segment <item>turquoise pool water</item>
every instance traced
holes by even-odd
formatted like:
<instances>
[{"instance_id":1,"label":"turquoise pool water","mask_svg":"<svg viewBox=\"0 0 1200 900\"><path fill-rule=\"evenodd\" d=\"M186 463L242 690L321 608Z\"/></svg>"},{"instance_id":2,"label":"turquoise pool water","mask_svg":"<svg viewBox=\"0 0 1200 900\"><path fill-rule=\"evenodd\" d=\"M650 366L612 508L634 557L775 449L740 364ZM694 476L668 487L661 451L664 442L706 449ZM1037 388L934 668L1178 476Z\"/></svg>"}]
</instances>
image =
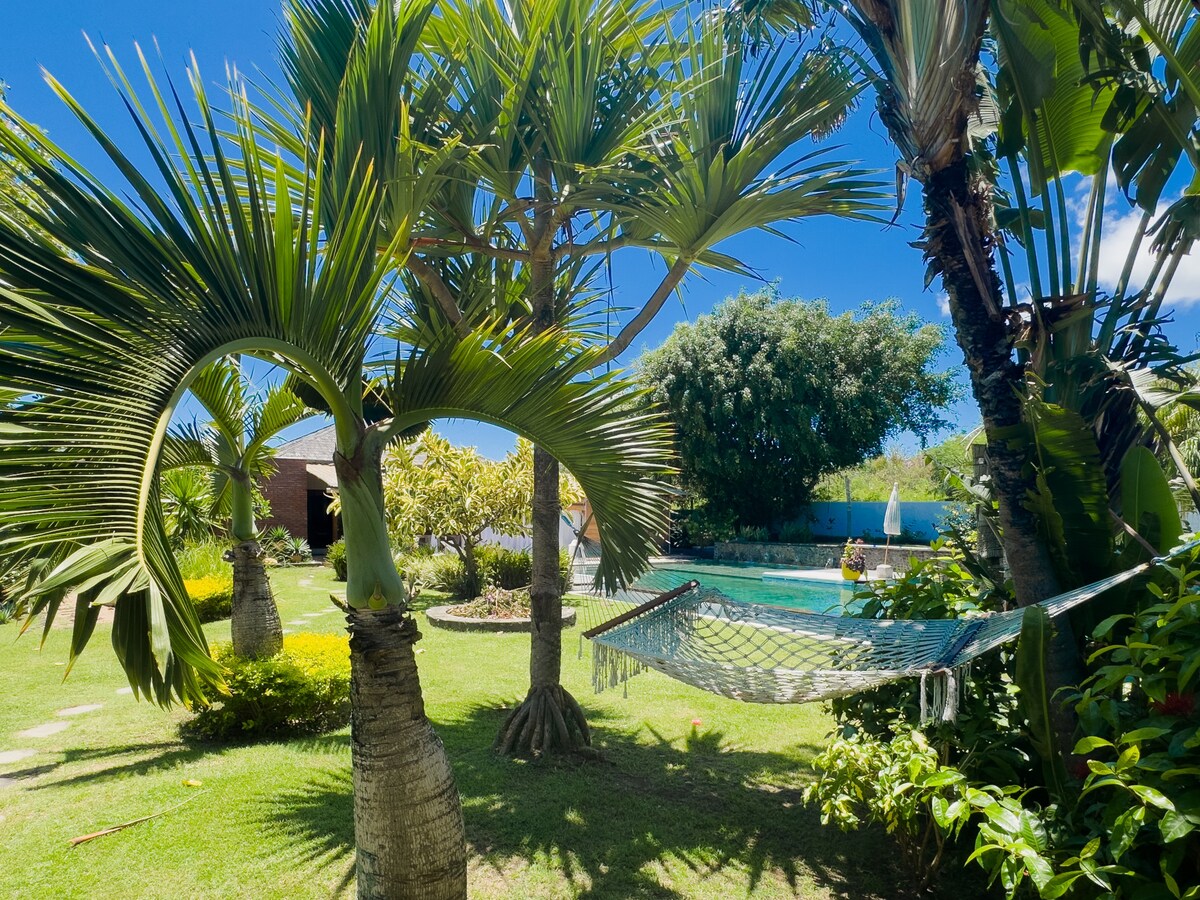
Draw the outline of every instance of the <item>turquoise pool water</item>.
<instances>
[{"instance_id":1,"label":"turquoise pool water","mask_svg":"<svg viewBox=\"0 0 1200 900\"><path fill-rule=\"evenodd\" d=\"M837 583L763 581L763 573L779 570L748 564L734 564L689 560L655 563L652 571L640 580L639 585L652 589L665 591L694 579L704 586L716 589L735 599L747 602L815 612L839 614L845 606L853 601L853 592Z\"/></svg>"}]
</instances>

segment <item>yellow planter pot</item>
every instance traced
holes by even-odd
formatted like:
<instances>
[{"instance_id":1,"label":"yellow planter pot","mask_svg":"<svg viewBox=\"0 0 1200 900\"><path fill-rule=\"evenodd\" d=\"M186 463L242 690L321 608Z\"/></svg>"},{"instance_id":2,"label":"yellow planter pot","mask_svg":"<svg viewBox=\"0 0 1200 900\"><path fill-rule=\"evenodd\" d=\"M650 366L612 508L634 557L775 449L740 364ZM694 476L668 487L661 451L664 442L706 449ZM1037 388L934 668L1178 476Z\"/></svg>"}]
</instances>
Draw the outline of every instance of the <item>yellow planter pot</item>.
<instances>
[{"instance_id":1,"label":"yellow planter pot","mask_svg":"<svg viewBox=\"0 0 1200 900\"><path fill-rule=\"evenodd\" d=\"M843 578L847 581L855 582L861 579L864 573L850 568L842 564L841 569Z\"/></svg>"}]
</instances>

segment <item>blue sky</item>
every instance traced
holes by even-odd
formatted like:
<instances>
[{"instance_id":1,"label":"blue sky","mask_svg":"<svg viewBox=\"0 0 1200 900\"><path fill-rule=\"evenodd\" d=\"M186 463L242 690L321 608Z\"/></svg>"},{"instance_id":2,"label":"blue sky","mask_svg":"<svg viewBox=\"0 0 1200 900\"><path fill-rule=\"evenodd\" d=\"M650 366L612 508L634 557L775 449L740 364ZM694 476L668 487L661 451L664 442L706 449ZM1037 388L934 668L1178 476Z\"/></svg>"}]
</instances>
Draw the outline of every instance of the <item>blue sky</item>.
<instances>
[{"instance_id":1,"label":"blue sky","mask_svg":"<svg viewBox=\"0 0 1200 900\"><path fill-rule=\"evenodd\" d=\"M62 82L91 113L99 118L123 147L137 141L127 117L83 37L110 44L127 70L136 68L135 40L153 55L156 41L168 73L182 81L188 53L195 53L207 83L222 81L227 63L276 80L275 36L279 19L279 0L170 0L150 3L146 0L55 0L18 6L6 12L0 34L0 77L8 86L8 101L85 164L103 173L106 165L98 149L43 82L42 66ZM921 209L915 185L895 226L824 218L809 219L788 229L795 243L757 232L728 242L721 249L742 259L787 296L827 299L834 312L855 308L864 301L893 298L930 321L948 324L937 283L924 291L924 268L920 252L909 245L920 238ZM631 361L642 349L658 345L677 323L705 313L727 295L758 284L721 273L699 272L686 279L681 300L671 300L622 361ZM884 178L891 180L896 158L868 97L843 129L826 142L836 155L884 170ZM1200 327L1200 257L1185 262L1171 292L1177 319L1168 332L1183 350L1195 348ZM627 251L614 262L614 286L617 305L636 306L652 290L663 270L639 252ZM502 455L513 439L500 430L466 423L439 423L438 429L457 442L476 444L487 455ZM969 396L950 412L960 427L971 428L979 416ZM961 368L961 356L950 340L941 366ZM1107 248L1102 266L1124 256L1123 249ZM913 447L912 438L899 437L899 446ZM1115 241L1120 238L1120 227L1110 229Z\"/></svg>"}]
</instances>

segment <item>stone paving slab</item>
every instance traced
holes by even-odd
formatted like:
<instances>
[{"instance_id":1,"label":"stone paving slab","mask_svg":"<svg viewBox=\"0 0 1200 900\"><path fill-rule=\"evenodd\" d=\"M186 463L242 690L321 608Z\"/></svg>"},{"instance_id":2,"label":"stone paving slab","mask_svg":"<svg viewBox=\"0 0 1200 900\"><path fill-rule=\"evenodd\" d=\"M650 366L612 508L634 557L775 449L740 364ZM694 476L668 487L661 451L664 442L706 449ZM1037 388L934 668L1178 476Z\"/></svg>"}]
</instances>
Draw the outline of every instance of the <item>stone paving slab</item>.
<instances>
[{"instance_id":1,"label":"stone paving slab","mask_svg":"<svg viewBox=\"0 0 1200 900\"><path fill-rule=\"evenodd\" d=\"M38 752L32 749L18 749L16 750L0 751L0 765L8 764L29 758Z\"/></svg>"},{"instance_id":2,"label":"stone paving slab","mask_svg":"<svg viewBox=\"0 0 1200 900\"><path fill-rule=\"evenodd\" d=\"M93 712L102 708L103 704L86 704L58 710L56 715L61 716L74 716Z\"/></svg>"},{"instance_id":3,"label":"stone paving slab","mask_svg":"<svg viewBox=\"0 0 1200 900\"><path fill-rule=\"evenodd\" d=\"M37 738L48 737L58 733L70 727L70 723L63 721L53 721L36 726L17 733L17 737L28 738Z\"/></svg>"}]
</instances>

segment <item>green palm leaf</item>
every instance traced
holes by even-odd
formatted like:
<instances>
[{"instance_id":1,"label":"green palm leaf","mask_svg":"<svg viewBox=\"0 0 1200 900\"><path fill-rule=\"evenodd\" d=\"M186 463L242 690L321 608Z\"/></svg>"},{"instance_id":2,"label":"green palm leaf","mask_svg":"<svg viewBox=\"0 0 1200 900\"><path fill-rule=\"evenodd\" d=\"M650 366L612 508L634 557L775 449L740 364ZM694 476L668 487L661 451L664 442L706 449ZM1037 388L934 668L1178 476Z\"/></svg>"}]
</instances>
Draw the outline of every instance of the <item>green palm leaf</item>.
<instances>
[{"instance_id":1,"label":"green palm leaf","mask_svg":"<svg viewBox=\"0 0 1200 900\"><path fill-rule=\"evenodd\" d=\"M22 401L0 409L0 558L29 577L22 590L50 621L70 588L81 600L74 654L87 642L96 601L115 605L114 645L133 686L160 703L200 698L220 682L166 539L156 486L171 417L184 393L211 364L233 353L247 353L281 365L316 392L334 415L341 454L358 458L363 446L450 411L504 424L551 448L595 497L608 557L605 574L614 584L629 579L643 565L659 525L658 491L644 480L665 465L667 441L658 421L617 415L627 387L616 379L583 380L583 368L565 364L571 345L553 332L541 338L477 336L416 349L391 382L393 421L367 426L363 413L364 363L380 323L396 315L394 247L378 252L379 226L396 195L387 197L354 146L355 162L317 152L305 166L260 143L260 117L240 83L231 85L232 110L219 128L196 71L190 73L197 113L190 114L170 84L164 91L146 71L154 118L113 60L110 69L164 188L160 191L61 86L53 85L128 182L124 195L108 188L57 146L19 126L0 127L0 149L25 163L33 175L37 204L22 209L25 218L0 212L0 393ZM326 216L326 159L358 187L337 197L337 216ZM432 190L442 157L412 152L407 157L420 183ZM588 446L587 437L624 444L614 451ZM221 418L238 419L231 404L219 406Z\"/></svg>"}]
</instances>

